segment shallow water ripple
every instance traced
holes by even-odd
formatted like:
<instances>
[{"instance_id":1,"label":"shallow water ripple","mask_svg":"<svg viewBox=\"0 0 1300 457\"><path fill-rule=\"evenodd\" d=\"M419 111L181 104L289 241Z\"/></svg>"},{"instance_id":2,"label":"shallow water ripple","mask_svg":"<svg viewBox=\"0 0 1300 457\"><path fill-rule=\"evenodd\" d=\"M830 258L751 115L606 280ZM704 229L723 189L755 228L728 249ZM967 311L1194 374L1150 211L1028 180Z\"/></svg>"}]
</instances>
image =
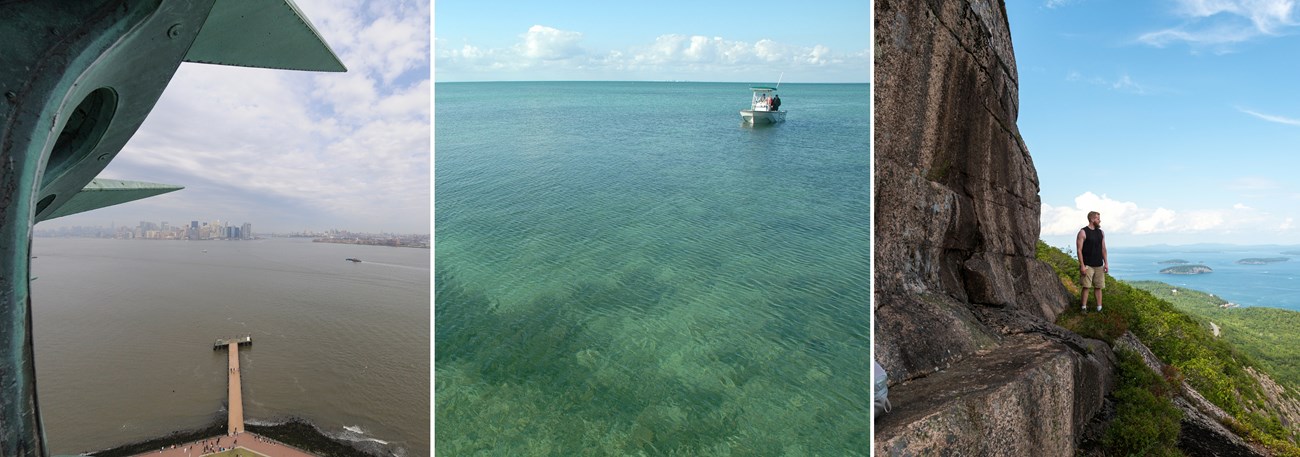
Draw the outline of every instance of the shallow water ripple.
<instances>
[{"instance_id":1,"label":"shallow water ripple","mask_svg":"<svg viewBox=\"0 0 1300 457\"><path fill-rule=\"evenodd\" d=\"M749 98L744 84L590 83L439 84L435 287L437 446L454 454L484 451L523 455L674 453L695 455L786 454L858 455L868 448L869 178L867 85L782 85L791 115L785 124L766 129L741 128L735 110ZM674 117L647 123L643 107L674 99Z\"/></svg>"}]
</instances>

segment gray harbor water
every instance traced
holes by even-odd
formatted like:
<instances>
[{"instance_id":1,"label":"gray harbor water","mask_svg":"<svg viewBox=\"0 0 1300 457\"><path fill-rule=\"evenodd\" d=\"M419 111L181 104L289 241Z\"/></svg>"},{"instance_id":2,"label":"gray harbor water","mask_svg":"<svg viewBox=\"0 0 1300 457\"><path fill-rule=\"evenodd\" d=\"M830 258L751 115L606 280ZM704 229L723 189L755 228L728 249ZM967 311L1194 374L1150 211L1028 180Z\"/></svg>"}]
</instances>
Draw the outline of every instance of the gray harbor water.
<instances>
[{"instance_id":1,"label":"gray harbor water","mask_svg":"<svg viewBox=\"0 0 1300 457\"><path fill-rule=\"evenodd\" d=\"M427 455L429 447L430 299L429 249L420 249L314 243L307 239L273 239L249 241L174 241L36 238L33 245L32 276L33 323L39 398L50 449L55 454L75 454L165 435L170 431L200 427L226 415L226 353L211 349L216 338L251 334L254 344L241 350L245 418L252 424L293 416L305 418L332 436L381 444L389 453L402 456ZM363 263L346 262L347 257L361 258Z\"/></svg>"}]
</instances>

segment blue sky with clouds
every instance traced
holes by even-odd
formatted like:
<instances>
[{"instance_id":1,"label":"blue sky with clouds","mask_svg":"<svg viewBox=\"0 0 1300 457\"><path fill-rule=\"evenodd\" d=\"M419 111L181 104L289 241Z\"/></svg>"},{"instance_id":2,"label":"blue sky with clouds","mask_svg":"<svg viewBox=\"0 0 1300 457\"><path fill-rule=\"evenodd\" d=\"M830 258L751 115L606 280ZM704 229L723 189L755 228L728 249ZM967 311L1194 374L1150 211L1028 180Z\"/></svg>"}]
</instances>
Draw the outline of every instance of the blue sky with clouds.
<instances>
[{"instance_id":1,"label":"blue sky with clouds","mask_svg":"<svg viewBox=\"0 0 1300 457\"><path fill-rule=\"evenodd\" d=\"M435 18L435 80L439 82L472 81L610 80L775 81L783 71L785 82L870 82L870 1L823 1L812 5L796 5L785 1L715 2L669 0L656 2L565 1L561 2L502 1L485 2L449 1L438 3Z\"/></svg>"},{"instance_id":2,"label":"blue sky with clouds","mask_svg":"<svg viewBox=\"0 0 1300 457\"><path fill-rule=\"evenodd\" d=\"M1169 0L1146 2L1095 0L1008 1L1007 7L1020 77L1019 129L1032 154L1041 182L1043 239L1056 246L1072 246L1073 235L1086 223L1086 211L1101 211L1110 246L1209 243L1260 244L1300 244L1300 120L1300 14L1293 0Z\"/></svg>"},{"instance_id":3,"label":"blue sky with clouds","mask_svg":"<svg viewBox=\"0 0 1300 457\"><path fill-rule=\"evenodd\" d=\"M314 73L183 63L145 123L100 177L184 185L186 189L157 197L43 222L37 229L79 225L136 225L140 220L186 225L190 220L253 223L254 232L317 230L333 228L371 232L430 233L430 28L431 6L429 0L358 2L346 0L296 0L296 4L350 70L346 73Z\"/></svg>"}]
</instances>

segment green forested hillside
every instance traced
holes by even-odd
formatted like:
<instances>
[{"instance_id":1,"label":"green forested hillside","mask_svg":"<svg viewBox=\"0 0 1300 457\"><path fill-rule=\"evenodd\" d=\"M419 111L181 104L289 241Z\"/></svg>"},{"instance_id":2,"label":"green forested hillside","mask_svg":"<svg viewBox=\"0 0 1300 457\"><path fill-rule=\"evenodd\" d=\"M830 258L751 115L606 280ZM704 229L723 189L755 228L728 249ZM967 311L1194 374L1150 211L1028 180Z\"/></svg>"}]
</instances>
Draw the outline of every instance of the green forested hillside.
<instances>
[{"instance_id":1,"label":"green forested hillside","mask_svg":"<svg viewBox=\"0 0 1300 457\"><path fill-rule=\"evenodd\" d=\"M1126 331L1131 331L1165 363L1164 377L1177 384L1183 379L1210 401L1233 417L1228 426L1247 439L1265 444L1280 455L1300 456L1295 433L1283 427L1273 407L1267 403L1261 387L1243 368L1256 367L1276 377L1268 365L1261 363L1223 338L1216 338L1200 319L1149 292L1108 276L1104 296L1105 312L1080 313L1077 307L1079 297L1077 260L1064 252L1039 241L1037 257L1052 266L1067 289L1073 294L1076 305L1070 307L1057 320L1057 324L1082 335L1111 343ZM1107 453L1142 455L1167 454L1174 445L1156 431L1164 428L1156 425L1144 435L1116 441L1115 435L1136 433L1113 426L1107 433L1107 443L1142 442L1140 449L1129 445L1107 449ZM1139 412L1166 408L1168 400L1156 389L1149 395L1119 399L1117 423L1142 422L1134 419L1122 420L1124 411ZM1121 364L1118 375L1123 386L1125 378L1146 377L1130 364ZM1164 417L1152 417L1144 420L1169 420Z\"/></svg>"},{"instance_id":2,"label":"green forested hillside","mask_svg":"<svg viewBox=\"0 0 1300 457\"><path fill-rule=\"evenodd\" d=\"M1264 307L1220 308L1227 301L1206 292L1180 288L1156 281L1135 281L1130 284L1174 305L1178 309L1201 319L1208 330L1211 322L1220 327L1221 337L1246 354L1259 361L1272 375L1274 379L1291 391L1300 386L1300 312Z\"/></svg>"}]
</instances>

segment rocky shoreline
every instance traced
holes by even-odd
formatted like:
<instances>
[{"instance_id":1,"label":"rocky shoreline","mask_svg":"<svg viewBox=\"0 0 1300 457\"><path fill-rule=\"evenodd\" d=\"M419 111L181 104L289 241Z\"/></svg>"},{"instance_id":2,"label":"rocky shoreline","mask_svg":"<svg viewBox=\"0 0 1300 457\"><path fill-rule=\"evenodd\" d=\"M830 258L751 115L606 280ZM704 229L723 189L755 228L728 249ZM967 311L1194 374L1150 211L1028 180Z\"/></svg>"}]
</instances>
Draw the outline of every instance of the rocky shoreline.
<instances>
[{"instance_id":1,"label":"rocky shoreline","mask_svg":"<svg viewBox=\"0 0 1300 457\"><path fill-rule=\"evenodd\" d=\"M304 419L294 417L271 425L245 425L247 431L266 437L320 456L357 457L376 457L385 455L384 450L377 444L366 446L374 443L356 443L337 440L326 435ZM225 416L200 429L172 432L166 436L124 445L87 454L96 457L126 457L157 450L162 447L189 443L207 438L224 435L226 431Z\"/></svg>"}]
</instances>

